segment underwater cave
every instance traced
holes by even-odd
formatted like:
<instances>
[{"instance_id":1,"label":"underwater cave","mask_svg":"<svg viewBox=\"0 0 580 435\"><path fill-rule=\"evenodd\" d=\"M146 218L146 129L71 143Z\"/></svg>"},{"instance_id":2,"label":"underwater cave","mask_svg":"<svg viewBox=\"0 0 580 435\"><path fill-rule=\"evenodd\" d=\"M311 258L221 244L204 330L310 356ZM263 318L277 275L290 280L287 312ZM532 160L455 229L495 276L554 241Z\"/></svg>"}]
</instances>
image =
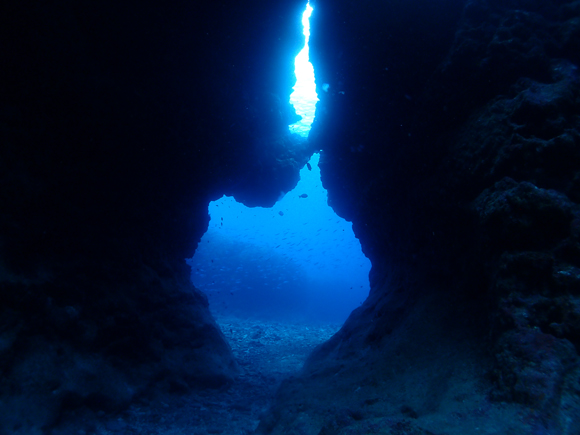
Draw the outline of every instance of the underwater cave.
<instances>
[{"instance_id":1,"label":"underwater cave","mask_svg":"<svg viewBox=\"0 0 580 435\"><path fill-rule=\"evenodd\" d=\"M191 3L176 1L32 2L9 1L0 16L3 77L0 94L0 433L25 435L157 433L350 435L355 434L580 434L580 73L580 9L575 1L399 0L361 2L312 0L308 30L304 28L305 0ZM311 102L296 105L297 61L307 57Z\"/></svg>"},{"instance_id":2,"label":"underwater cave","mask_svg":"<svg viewBox=\"0 0 580 435\"><path fill-rule=\"evenodd\" d=\"M209 204L210 222L193 258L187 261L192 268L192 283L209 297L210 310L219 323L226 321L224 316L248 317L300 321L308 323L331 322L339 325L366 299L369 290L368 277L370 262L361 252L360 244L353 233L351 225L334 213L327 203L327 192L322 186L319 162L320 154L316 152L300 170L298 183L290 192L282 192L272 208L246 207L231 197L225 196ZM313 67L309 59L310 17L314 8L308 2L302 16L304 45L296 57L294 72L296 80L289 100L300 120L289 126L291 133L307 138L315 117L315 109L318 98Z\"/></svg>"}]
</instances>

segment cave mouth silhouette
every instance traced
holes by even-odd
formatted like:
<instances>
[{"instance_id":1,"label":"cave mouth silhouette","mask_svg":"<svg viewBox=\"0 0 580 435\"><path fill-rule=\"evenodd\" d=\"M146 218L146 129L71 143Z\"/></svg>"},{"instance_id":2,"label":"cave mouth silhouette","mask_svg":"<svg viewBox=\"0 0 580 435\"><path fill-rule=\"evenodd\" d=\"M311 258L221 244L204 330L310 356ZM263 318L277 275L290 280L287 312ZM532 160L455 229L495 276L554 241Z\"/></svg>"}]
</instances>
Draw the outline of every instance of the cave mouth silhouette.
<instances>
[{"instance_id":1,"label":"cave mouth silhouette","mask_svg":"<svg viewBox=\"0 0 580 435\"><path fill-rule=\"evenodd\" d=\"M230 315L316 322L328 321L342 323L354 308L358 307L368 295L370 262L362 253L360 244L352 230L352 224L337 216L327 202L327 194L320 181L319 154L314 154L308 164L301 171L299 184L284 196L271 208L247 207L226 196L210 203L208 209L211 219L208 230L202 238L194 257L188 260L192 270L192 283L208 296L211 311L218 316Z\"/></svg>"},{"instance_id":2,"label":"cave mouth silhouette","mask_svg":"<svg viewBox=\"0 0 580 435\"><path fill-rule=\"evenodd\" d=\"M194 285L206 293L210 303L210 309L218 318L225 315L248 316L312 322L328 321L342 323L353 309L360 305L368 295L370 262L362 253L359 241L355 238L351 224L338 217L328 205L326 191L322 186L318 163L321 156L316 152L300 173L300 181L292 191L282 194L273 208L248 208L231 197L223 197L211 203L208 208L211 219L208 229L189 264L192 268L191 278ZM310 17L313 9L308 2L302 17L304 46L295 59L296 84L289 100L302 120L290 126L290 133L307 137L315 115L317 97L314 70L309 58Z\"/></svg>"}]
</instances>

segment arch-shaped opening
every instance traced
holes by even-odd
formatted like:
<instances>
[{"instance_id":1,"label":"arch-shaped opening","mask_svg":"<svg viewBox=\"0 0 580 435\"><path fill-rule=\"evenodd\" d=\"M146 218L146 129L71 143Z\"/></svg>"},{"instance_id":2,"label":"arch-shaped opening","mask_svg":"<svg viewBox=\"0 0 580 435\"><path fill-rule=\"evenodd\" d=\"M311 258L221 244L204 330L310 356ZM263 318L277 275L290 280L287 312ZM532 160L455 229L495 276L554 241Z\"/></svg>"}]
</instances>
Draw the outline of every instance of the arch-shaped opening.
<instances>
[{"instance_id":1,"label":"arch-shaped opening","mask_svg":"<svg viewBox=\"0 0 580 435\"><path fill-rule=\"evenodd\" d=\"M362 254L361 247L352 230L352 224L337 216L327 203L327 194L321 183L318 165L319 155L315 153L309 163L301 171L298 186L284 196L271 208L249 208L226 196L210 203L209 210L211 220L208 230L201 241L195 255L189 262L192 267L192 282L208 295L211 309L218 317L224 315L251 316L259 318L342 323L351 311L363 302L369 291L368 275L371 262Z\"/></svg>"},{"instance_id":2,"label":"arch-shaped opening","mask_svg":"<svg viewBox=\"0 0 580 435\"><path fill-rule=\"evenodd\" d=\"M248 207L231 197L224 196L209 203L210 224L193 257L189 260L192 283L208 296L209 308L229 343L242 369L242 377L246 383L239 388L252 391L252 410L246 413L249 417L256 409L268 405L281 380L298 372L312 350L335 334L351 312L365 300L369 292L370 261L363 255L360 243L353 233L352 224L337 216L328 204L326 191L322 185L319 165L320 154L314 153L300 172L300 179L295 188L286 193L282 192L272 208ZM317 99L314 72L308 53L309 28L308 20L313 8L307 3L303 16L305 45L295 60L296 83L290 100L301 120L289 127L289 134L307 137L314 118Z\"/></svg>"},{"instance_id":3,"label":"arch-shaped opening","mask_svg":"<svg viewBox=\"0 0 580 435\"><path fill-rule=\"evenodd\" d=\"M190 263L193 283L208 295L211 310L217 315L255 316L264 318L297 319L313 322L322 321L343 322L351 311L365 299L369 292L368 275L371 262L362 254L360 244L354 235L351 224L338 217L328 205L326 191L322 186L318 164L320 155L315 153L300 173L300 181L293 190L281 196L273 208L249 208L229 197L223 197L209 204L210 225ZM302 18L304 46L295 59L296 82L290 100L301 120L290 126L290 133L307 137L314 119L317 100L314 70L309 58L310 17L314 8L307 2Z\"/></svg>"},{"instance_id":4,"label":"arch-shaped opening","mask_svg":"<svg viewBox=\"0 0 580 435\"><path fill-rule=\"evenodd\" d=\"M342 323L351 311L365 300L369 290L368 277L370 262L362 253L360 244L354 235L351 224L338 217L328 205L326 191L322 186L318 164L320 154L314 154L300 173L300 181L293 190L281 196L274 207L268 209L259 207L249 208L229 197L223 197L209 204L210 225L190 263L193 283L208 295L211 310L217 315L250 316L314 322L327 321ZM309 58L310 17L314 8L307 2L302 18L304 46L295 59L296 84L289 100L302 120L290 126L290 133L307 137L315 115L317 98L314 70Z\"/></svg>"}]
</instances>

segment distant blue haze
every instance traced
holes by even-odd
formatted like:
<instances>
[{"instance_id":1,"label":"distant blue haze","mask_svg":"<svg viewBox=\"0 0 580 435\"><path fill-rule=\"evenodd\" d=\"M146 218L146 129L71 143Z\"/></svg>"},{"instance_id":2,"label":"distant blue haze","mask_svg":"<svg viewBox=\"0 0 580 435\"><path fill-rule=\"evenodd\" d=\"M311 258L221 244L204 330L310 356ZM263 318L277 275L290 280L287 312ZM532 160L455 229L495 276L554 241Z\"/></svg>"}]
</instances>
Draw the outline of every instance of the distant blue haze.
<instances>
[{"instance_id":1,"label":"distant blue haze","mask_svg":"<svg viewBox=\"0 0 580 435\"><path fill-rule=\"evenodd\" d=\"M190 260L193 284L208 294L211 309L224 313L262 317L271 316L299 319L342 322L368 295L370 262L362 253L360 244L352 232L352 224L338 217L327 204L327 192L321 185L318 164L319 154L314 154L310 162L312 170L302 168L300 181L295 189L288 193L272 208L249 208L226 196L210 203L209 210L211 221L207 232L203 237L194 258Z\"/></svg>"}]
</instances>

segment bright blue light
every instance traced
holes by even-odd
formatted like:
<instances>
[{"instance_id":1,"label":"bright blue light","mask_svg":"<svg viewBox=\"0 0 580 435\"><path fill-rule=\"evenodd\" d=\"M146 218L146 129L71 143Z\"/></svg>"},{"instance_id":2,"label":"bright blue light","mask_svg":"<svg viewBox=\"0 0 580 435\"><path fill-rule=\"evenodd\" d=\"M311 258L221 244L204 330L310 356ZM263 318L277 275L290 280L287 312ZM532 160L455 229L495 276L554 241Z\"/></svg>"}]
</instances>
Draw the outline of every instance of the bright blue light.
<instances>
[{"instance_id":1,"label":"bright blue light","mask_svg":"<svg viewBox=\"0 0 580 435\"><path fill-rule=\"evenodd\" d=\"M211 309L222 314L286 317L342 322L367 297L369 290L368 274L371 266L370 262L362 253L360 243L352 231L352 224L338 217L327 204L327 193L320 183L319 154L314 154L310 161L311 171L306 167L301 170L300 181L295 189L289 192L272 208L248 208L228 196L209 203L211 221L207 232L203 237L192 261L192 281L199 288L208 294Z\"/></svg>"},{"instance_id":2,"label":"bright blue light","mask_svg":"<svg viewBox=\"0 0 580 435\"><path fill-rule=\"evenodd\" d=\"M315 115L315 108L318 97L316 91L314 71L313 67L309 60L309 46L310 28L309 19L313 10L308 2L302 19L303 29L303 33L305 37L305 45L295 59L295 67L296 83L294 87L294 91L290 97L290 102L294 107L298 115L302 116L302 120L297 123L290 126L290 131L299 134L303 136L307 136Z\"/></svg>"}]
</instances>

